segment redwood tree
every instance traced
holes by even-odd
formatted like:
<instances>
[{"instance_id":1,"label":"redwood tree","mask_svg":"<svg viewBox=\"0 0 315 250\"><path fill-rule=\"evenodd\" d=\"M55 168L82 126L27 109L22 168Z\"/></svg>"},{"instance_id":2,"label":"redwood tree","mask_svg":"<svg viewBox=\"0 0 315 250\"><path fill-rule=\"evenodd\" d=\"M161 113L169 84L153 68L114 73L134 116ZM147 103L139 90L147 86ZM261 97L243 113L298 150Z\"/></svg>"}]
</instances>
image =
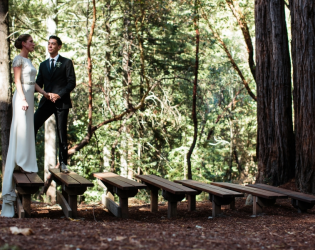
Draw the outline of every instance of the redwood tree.
<instances>
[{"instance_id":1,"label":"redwood tree","mask_svg":"<svg viewBox=\"0 0 315 250\"><path fill-rule=\"evenodd\" d=\"M256 43L256 66L257 100L258 130L257 140L258 142L258 171L257 182L263 182L275 185L279 185L286 182L294 176L294 139L292 121L291 79L290 72L290 61L288 40L284 8L284 0L255 0L255 7Z\"/></svg>"},{"instance_id":2,"label":"redwood tree","mask_svg":"<svg viewBox=\"0 0 315 250\"><path fill-rule=\"evenodd\" d=\"M11 104L11 95L10 72L10 53L8 36L9 36L8 6L8 5L8 0L0 1L0 91L0 115L1 135L2 157L2 174L4 170L9 143L9 139L11 119L11 111L12 113Z\"/></svg>"},{"instance_id":3,"label":"redwood tree","mask_svg":"<svg viewBox=\"0 0 315 250\"><path fill-rule=\"evenodd\" d=\"M294 1L290 1L292 29L292 50L293 68L294 96L295 124L296 152L296 159L295 163L296 173L296 182L299 189L304 192L315 193L315 106L315 4L314 0Z\"/></svg>"}]
</instances>

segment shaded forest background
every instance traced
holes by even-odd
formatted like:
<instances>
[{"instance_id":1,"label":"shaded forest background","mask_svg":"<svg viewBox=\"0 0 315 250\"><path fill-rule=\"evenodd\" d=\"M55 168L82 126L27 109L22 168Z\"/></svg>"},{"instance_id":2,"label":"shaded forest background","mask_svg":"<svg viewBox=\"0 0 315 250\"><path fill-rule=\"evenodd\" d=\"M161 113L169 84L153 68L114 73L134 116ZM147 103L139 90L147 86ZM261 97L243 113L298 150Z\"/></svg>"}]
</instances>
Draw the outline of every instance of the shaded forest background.
<instances>
[{"instance_id":1,"label":"shaded forest background","mask_svg":"<svg viewBox=\"0 0 315 250\"><path fill-rule=\"evenodd\" d=\"M190 164L193 179L204 182L217 181L231 181L239 183L250 183L256 180L257 168L257 105L255 51L255 7L253 1L247 0L176 0L152 0L116 1L112 0L88 1L50 1L46 4L36 0L9 0L9 27L10 53L11 61L19 52L12 46L19 34L28 33L32 35L37 45L31 59L36 69L46 59L47 29L47 19L52 17L56 24L56 33L64 43L60 54L73 60L77 78L77 86L72 93L73 107L70 111L68 127L69 153L69 165L72 170L93 181L92 173L107 170L132 178L135 173L154 174L170 179L186 179L189 175ZM42 128L36 140L38 164L43 179L44 159L44 129ZM285 25L288 30L287 34L291 40L291 19L288 3L281 1ZM261 182L276 184L269 174L259 176ZM99 196L97 186L87 193L87 199ZM289 57L289 89L292 84ZM193 142L195 145L190 158L189 151ZM35 100L37 105L40 97L35 94ZM294 102L290 98L291 108Z\"/></svg>"}]
</instances>

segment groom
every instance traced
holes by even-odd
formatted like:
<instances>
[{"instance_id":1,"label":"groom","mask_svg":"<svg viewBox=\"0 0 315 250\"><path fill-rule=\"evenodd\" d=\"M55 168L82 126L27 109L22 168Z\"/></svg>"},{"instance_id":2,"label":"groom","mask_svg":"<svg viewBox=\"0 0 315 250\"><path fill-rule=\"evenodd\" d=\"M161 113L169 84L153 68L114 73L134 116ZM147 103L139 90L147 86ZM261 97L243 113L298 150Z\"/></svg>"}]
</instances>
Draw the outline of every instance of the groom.
<instances>
[{"instance_id":1,"label":"groom","mask_svg":"<svg viewBox=\"0 0 315 250\"><path fill-rule=\"evenodd\" d=\"M68 152L67 143L67 121L69 110L72 106L70 96L70 92L76 87L76 79L73 64L71 60L63 57L58 53L62 46L62 42L58 36L50 36L48 43L48 51L50 55L50 58L41 63L39 69L36 81L36 83L48 93L49 93L50 99L43 97L40 101L37 111L35 113L34 118L35 136L40 128L49 117L53 114L55 115L59 140L59 158L60 168L62 172L69 172L67 165Z\"/></svg>"}]
</instances>

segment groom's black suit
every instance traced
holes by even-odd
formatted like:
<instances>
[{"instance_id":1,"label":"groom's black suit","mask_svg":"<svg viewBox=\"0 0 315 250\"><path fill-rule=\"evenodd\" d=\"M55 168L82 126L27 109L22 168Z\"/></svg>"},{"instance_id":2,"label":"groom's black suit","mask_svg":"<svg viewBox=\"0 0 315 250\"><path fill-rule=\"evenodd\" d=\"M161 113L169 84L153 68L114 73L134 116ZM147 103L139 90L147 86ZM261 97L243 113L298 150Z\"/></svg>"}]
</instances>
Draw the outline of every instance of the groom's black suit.
<instances>
[{"instance_id":1,"label":"groom's black suit","mask_svg":"<svg viewBox=\"0 0 315 250\"><path fill-rule=\"evenodd\" d=\"M59 55L53 70L51 70L50 60L48 59L40 64L39 71L37 76L36 83L48 93L58 94L61 98L54 103L44 97L40 100L39 106L34 116L35 137L38 131L38 130L49 117L53 114L55 115L58 135L59 139L59 163L64 162L67 166L67 156L68 158L67 149L67 119L69 110L72 106L70 96L70 92L76 87L76 79L72 61Z\"/></svg>"}]
</instances>

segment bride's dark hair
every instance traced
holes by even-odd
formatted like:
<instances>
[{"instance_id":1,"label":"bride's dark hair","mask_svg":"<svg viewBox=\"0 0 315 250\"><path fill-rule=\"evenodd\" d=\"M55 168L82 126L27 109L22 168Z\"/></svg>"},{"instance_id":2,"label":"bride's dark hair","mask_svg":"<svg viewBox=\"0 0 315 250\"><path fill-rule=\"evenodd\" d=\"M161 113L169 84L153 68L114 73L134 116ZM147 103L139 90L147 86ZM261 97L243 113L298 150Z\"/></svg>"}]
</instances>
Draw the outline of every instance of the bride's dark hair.
<instances>
[{"instance_id":1,"label":"bride's dark hair","mask_svg":"<svg viewBox=\"0 0 315 250\"><path fill-rule=\"evenodd\" d=\"M22 42L27 42L27 41L31 35L27 34L23 34L19 36L15 41L14 46L18 49L22 49Z\"/></svg>"}]
</instances>

